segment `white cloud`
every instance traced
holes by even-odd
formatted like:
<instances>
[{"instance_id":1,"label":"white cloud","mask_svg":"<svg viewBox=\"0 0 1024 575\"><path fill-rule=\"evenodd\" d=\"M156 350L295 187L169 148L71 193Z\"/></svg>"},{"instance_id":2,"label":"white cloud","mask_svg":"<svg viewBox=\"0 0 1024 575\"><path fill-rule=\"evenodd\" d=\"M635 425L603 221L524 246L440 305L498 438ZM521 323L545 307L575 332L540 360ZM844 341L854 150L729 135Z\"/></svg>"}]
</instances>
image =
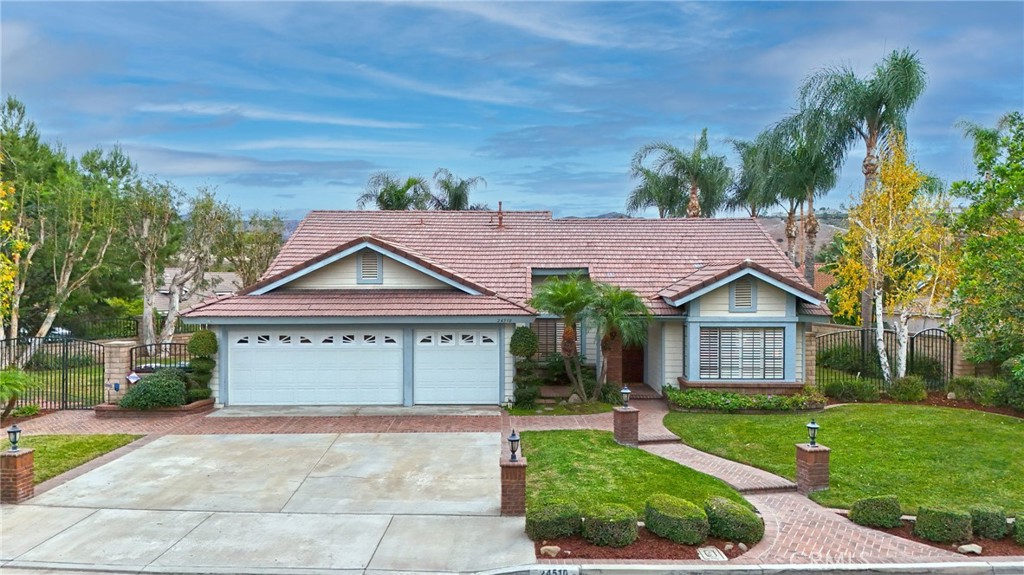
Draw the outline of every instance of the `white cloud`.
<instances>
[{"instance_id":1,"label":"white cloud","mask_svg":"<svg viewBox=\"0 0 1024 575\"><path fill-rule=\"evenodd\" d=\"M466 2L445 2L431 5L438 9L472 15L493 23L513 28L538 37L586 46L605 47L623 46L623 40L616 30L593 23L586 23L568 18L564 12L556 13L549 10L537 10L535 5L531 6L524 3L505 4Z\"/></svg>"},{"instance_id":2,"label":"white cloud","mask_svg":"<svg viewBox=\"0 0 1024 575\"><path fill-rule=\"evenodd\" d=\"M255 120L276 121L372 128L391 129L417 128L422 126L414 123L384 121L333 115L311 114L301 112L279 111L243 105L215 103L192 102L181 104L142 104L136 107L136 111L174 114L208 116L235 116Z\"/></svg>"}]
</instances>

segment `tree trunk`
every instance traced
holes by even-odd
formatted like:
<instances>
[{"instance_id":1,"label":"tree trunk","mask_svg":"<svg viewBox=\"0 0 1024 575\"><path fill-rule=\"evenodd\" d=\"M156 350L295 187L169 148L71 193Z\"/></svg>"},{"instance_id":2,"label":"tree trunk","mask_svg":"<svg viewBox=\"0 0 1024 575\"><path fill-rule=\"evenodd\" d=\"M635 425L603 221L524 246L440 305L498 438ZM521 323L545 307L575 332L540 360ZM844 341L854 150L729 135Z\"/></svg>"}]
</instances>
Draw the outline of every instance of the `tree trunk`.
<instances>
[{"instance_id":1,"label":"tree trunk","mask_svg":"<svg viewBox=\"0 0 1024 575\"><path fill-rule=\"evenodd\" d=\"M618 385L622 385L622 339L617 331L612 331L606 337L602 339L602 359L606 366L606 378L603 383ZM595 400L599 397L599 389L595 391Z\"/></svg>"},{"instance_id":2,"label":"tree trunk","mask_svg":"<svg viewBox=\"0 0 1024 575\"><path fill-rule=\"evenodd\" d=\"M880 287L874 291L873 295L875 310L875 333L876 349L878 353L883 379L886 385L890 384L892 380L892 375L888 359L888 353L885 345L884 330L884 298ZM867 247L871 252L872 267L868 268L869 272L869 278L878 276L878 271L874 266L874 262L877 262L877 240L869 239Z\"/></svg>"},{"instance_id":3,"label":"tree trunk","mask_svg":"<svg viewBox=\"0 0 1024 575\"><path fill-rule=\"evenodd\" d=\"M154 267L152 262L144 262L143 279L143 312L141 320L141 329L143 344L148 346L156 343L155 310L156 280Z\"/></svg>"},{"instance_id":4,"label":"tree trunk","mask_svg":"<svg viewBox=\"0 0 1024 575\"><path fill-rule=\"evenodd\" d=\"M687 210L687 217L694 218L699 218L701 215L701 209L699 199L699 190L695 182L691 182L690 187L689 200Z\"/></svg>"},{"instance_id":5,"label":"tree trunk","mask_svg":"<svg viewBox=\"0 0 1024 575\"><path fill-rule=\"evenodd\" d=\"M578 357L576 351L576 338L575 321L571 322L567 320L573 318L563 318L564 326L562 335L561 348L565 370L572 389L583 401L588 397L582 384L582 378L579 377L580 371L578 364Z\"/></svg>"},{"instance_id":6,"label":"tree trunk","mask_svg":"<svg viewBox=\"0 0 1024 575\"><path fill-rule=\"evenodd\" d=\"M167 313L164 319L164 323L159 337L159 341L164 344L171 343L173 337L175 333L176 325L180 311L180 299L182 288L176 281L172 280L171 284L168 291L168 308Z\"/></svg>"},{"instance_id":7,"label":"tree trunk","mask_svg":"<svg viewBox=\"0 0 1024 575\"><path fill-rule=\"evenodd\" d=\"M908 307L907 309L898 310L898 314L894 312L895 319L894 326L897 338L897 345L894 378L901 378L906 376L908 367L907 362L909 347L909 327L910 311Z\"/></svg>"},{"instance_id":8,"label":"tree trunk","mask_svg":"<svg viewBox=\"0 0 1024 575\"><path fill-rule=\"evenodd\" d=\"M874 139L866 139L866 155L862 165L862 172L865 177L865 190L872 190L876 184L878 177L879 160L877 156L877 150ZM861 324L863 328L868 328L871 324L872 295L875 291L874 281L870 278L861 296ZM872 269L873 265L871 259L872 255L868 249L862 250L865 269Z\"/></svg>"},{"instance_id":9,"label":"tree trunk","mask_svg":"<svg viewBox=\"0 0 1024 575\"><path fill-rule=\"evenodd\" d=\"M795 220L795 208L789 210L787 217L785 229L785 233L787 240L787 248L786 253L792 263L796 264L795 255L795 245L797 234L797 228Z\"/></svg>"},{"instance_id":10,"label":"tree trunk","mask_svg":"<svg viewBox=\"0 0 1024 575\"><path fill-rule=\"evenodd\" d=\"M804 276L807 282L813 287L815 278L815 263L816 239L819 229L819 225L814 213L813 200L813 189L809 191L807 199L807 218L805 224L806 244L806 248L804 256Z\"/></svg>"}]
</instances>

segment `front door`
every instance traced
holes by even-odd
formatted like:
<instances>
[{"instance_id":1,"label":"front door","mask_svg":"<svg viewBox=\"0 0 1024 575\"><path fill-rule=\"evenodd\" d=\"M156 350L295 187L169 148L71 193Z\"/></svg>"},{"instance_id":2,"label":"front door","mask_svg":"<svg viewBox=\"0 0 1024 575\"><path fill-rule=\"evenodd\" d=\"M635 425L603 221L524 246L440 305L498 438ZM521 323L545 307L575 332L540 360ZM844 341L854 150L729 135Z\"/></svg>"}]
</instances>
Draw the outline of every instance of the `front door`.
<instances>
[{"instance_id":1,"label":"front door","mask_svg":"<svg viewBox=\"0 0 1024 575\"><path fill-rule=\"evenodd\" d=\"M644 382L644 350L642 346L636 346L634 347L624 347L622 354L622 379L624 383L640 383Z\"/></svg>"}]
</instances>

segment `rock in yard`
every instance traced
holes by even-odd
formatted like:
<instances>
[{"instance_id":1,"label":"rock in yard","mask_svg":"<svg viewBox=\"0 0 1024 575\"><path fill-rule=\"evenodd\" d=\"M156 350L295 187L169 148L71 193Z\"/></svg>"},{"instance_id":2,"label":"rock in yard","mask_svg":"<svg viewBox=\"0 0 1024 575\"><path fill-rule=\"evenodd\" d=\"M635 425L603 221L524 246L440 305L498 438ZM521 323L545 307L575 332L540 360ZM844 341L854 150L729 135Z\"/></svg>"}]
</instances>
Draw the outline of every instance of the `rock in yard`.
<instances>
[{"instance_id":1,"label":"rock in yard","mask_svg":"<svg viewBox=\"0 0 1024 575\"><path fill-rule=\"evenodd\" d=\"M728 543L724 546L724 550L727 551L729 551L733 549L734 548L734 544L732 543Z\"/></svg>"},{"instance_id":2,"label":"rock in yard","mask_svg":"<svg viewBox=\"0 0 1024 575\"><path fill-rule=\"evenodd\" d=\"M748 549L747 545L746 544L741 542L738 546L739 548L742 552L746 552Z\"/></svg>"},{"instance_id":3,"label":"rock in yard","mask_svg":"<svg viewBox=\"0 0 1024 575\"><path fill-rule=\"evenodd\" d=\"M955 400L956 398L956 394L953 392L949 392L946 397L947 397L948 400Z\"/></svg>"},{"instance_id":4,"label":"rock in yard","mask_svg":"<svg viewBox=\"0 0 1024 575\"><path fill-rule=\"evenodd\" d=\"M567 400L569 404L579 404L583 403L583 400L578 395L574 393Z\"/></svg>"},{"instance_id":5,"label":"rock in yard","mask_svg":"<svg viewBox=\"0 0 1024 575\"><path fill-rule=\"evenodd\" d=\"M982 546L975 544L969 544L965 545L962 545L957 548L957 551L962 554L971 554L980 555L982 552Z\"/></svg>"},{"instance_id":6,"label":"rock in yard","mask_svg":"<svg viewBox=\"0 0 1024 575\"><path fill-rule=\"evenodd\" d=\"M561 550L561 548L557 546L544 546L540 548L540 554L551 558L557 557Z\"/></svg>"}]
</instances>

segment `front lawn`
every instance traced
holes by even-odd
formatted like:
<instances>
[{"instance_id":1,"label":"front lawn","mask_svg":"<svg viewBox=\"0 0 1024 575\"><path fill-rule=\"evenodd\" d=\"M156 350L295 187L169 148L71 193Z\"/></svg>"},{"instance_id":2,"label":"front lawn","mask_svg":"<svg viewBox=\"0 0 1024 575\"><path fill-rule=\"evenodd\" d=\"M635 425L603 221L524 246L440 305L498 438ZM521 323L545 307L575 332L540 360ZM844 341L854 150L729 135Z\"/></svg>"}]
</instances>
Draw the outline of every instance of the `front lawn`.
<instances>
[{"instance_id":1,"label":"front lawn","mask_svg":"<svg viewBox=\"0 0 1024 575\"><path fill-rule=\"evenodd\" d=\"M639 449L620 446L614 442L612 433L600 431L532 431L522 433L522 450L528 461L527 478L527 508L534 509L547 502L574 501L583 509L594 503L618 503L627 505L642 514L647 498L656 493L667 493L702 505L707 498L718 495L749 505L740 494L720 480Z\"/></svg>"},{"instance_id":2,"label":"front lawn","mask_svg":"<svg viewBox=\"0 0 1024 575\"><path fill-rule=\"evenodd\" d=\"M610 404L601 402L587 402L589 403L569 404L538 404L532 408L512 407L507 409L509 414L515 416L529 416L538 415L551 416L574 415L584 415L610 412L614 406Z\"/></svg>"},{"instance_id":3,"label":"front lawn","mask_svg":"<svg viewBox=\"0 0 1024 575\"><path fill-rule=\"evenodd\" d=\"M138 435L125 435L51 435L23 436L19 444L19 448L31 448L35 450L33 455L34 459L35 483L38 484L142 437ZM5 442L5 448L9 447L9 442Z\"/></svg>"},{"instance_id":4,"label":"front lawn","mask_svg":"<svg viewBox=\"0 0 1024 575\"><path fill-rule=\"evenodd\" d=\"M1024 420L982 412L924 406L887 404L863 404L837 407L813 416L821 426L819 442L831 448L831 489L811 495L814 500L826 506L848 508L854 501L868 496L895 494L906 512L915 514L918 506L951 506L962 509L979 504L991 504L1012 511L1024 511ZM746 463L795 480L795 444L807 442L806 427L812 415L737 415L669 413L663 424L688 444L709 453Z\"/></svg>"}]
</instances>

